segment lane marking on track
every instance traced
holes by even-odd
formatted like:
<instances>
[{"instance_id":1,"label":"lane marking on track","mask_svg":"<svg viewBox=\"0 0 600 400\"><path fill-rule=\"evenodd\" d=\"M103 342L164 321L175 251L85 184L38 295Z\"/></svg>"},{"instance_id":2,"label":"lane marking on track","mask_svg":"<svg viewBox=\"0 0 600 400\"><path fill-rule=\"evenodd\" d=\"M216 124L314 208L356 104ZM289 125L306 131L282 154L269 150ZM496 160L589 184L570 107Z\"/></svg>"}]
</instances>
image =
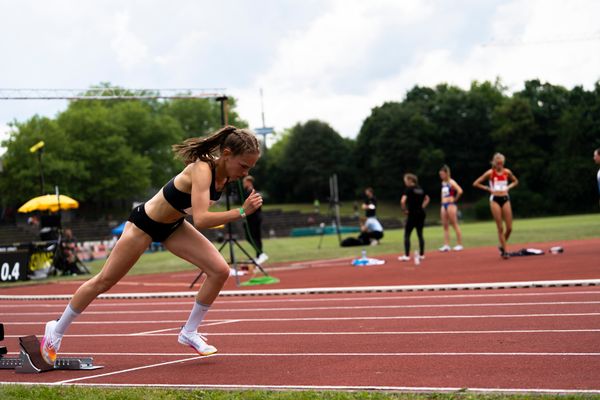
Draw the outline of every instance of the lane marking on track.
<instances>
[{"instance_id":1,"label":"lane marking on track","mask_svg":"<svg viewBox=\"0 0 600 400\"><path fill-rule=\"evenodd\" d=\"M191 358L183 359L134 368L120 371L106 373L109 375L116 373L127 372L145 368L158 367L164 365L210 357L600 357L600 353L578 352L530 352L526 351L506 352L475 351L465 352L415 352L408 352L378 353L368 352L363 353L357 352L352 352L344 353L340 352L322 353L220 353L207 356L195 356ZM94 357L100 356L107 357L174 357L189 356L189 353L94 353ZM64 355L79 355L80 353L60 353ZM83 377L86 379L90 379L94 377ZM78 380L78 378L72 380Z\"/></svg>"},{"instance_id":2,"label":"lane marking on track","mask_svg":"<svg viewBox=\"0 0 600 400\"><path fill-rule=\"evenodd\" d=\"M525 292L517 293L472 294L432 295L423 295L419 293L403 296L382 296L376 295L364 297L338 297L316 298L308 298L304 296L301 298L278 298L274 299L268 298L260 299L257 297L240 300L234 300L234 298L224 298L220 300L215 309L220 305L242 303L240 304L265 303L325 302L348 301L379 301L402 300L440 299L485 298L528 297L537 297L570 295L600 295L600 290L595 291L585 290L580 291L562 291L526 293ZM143 302L129 302L123 301L113 302L106 299L90 304L89 308L118 307L147 306L189 305L190 301L171 301L157 302L153 301ZM32 304L28 302L20 304L8 304L4 303L0 300L3 308L56 308L61 310L65 307L63 302L55 304Z\"/></svg>"},{"instance_id":3,"label":"lane marking on track","mask_svg":"<svg viewBox=\"0 0 600 400\"><path fill-rule=\"evenodd\" d=\"M596 352L496 352L395 352L391 353L379 352L376 353L372 352L331 352L319 353L315 352L313 353L217 353L221 357L325 357L329 356L334 357L361 357L365 356L374 357L392 357L415 356L498 356L522 356L559 357L599 357L600 353ZM128 357L146 357L150 356L163 357L172 357L189 356L189 353L121 353L108 352L104 353L92 353L91 356L108 356L113 357L117 356ZM69 356L72 355L78 355L81 353L69 353L61 352L61 355Z\"/></svg>"},{"instance_id":4,"label":"lane marking on track","mask_svg":"<svg viewBox=\"0 0 600 400\"><path fill-rule=\"evenodd\" d=\"M158 330L149 331L133 333L129 334L129 336L145 336L153 334L160 333L168 331L180 330L182 328L180 327L177 327L173 328L169 328Z\"/></svg>"},{"instance_id":5,"label":"lane marking on track","mask_svg":"<svg viewBox=\"0 0 600 400\"><path fill-rule=\"evenodd\" d=\"M238 318L234 320L237 322L278 322L301 321L333 321L376 320L409 320L432 319L483 319L506 318L534 318L557 317L595 317L600 316L600 313L548 313L546 314L483 314L479 315L475 314L469 315L424 315L402 316L362 316L340 317L309 317L287 318ZM84 322L73 322L77 324L132 324L137 322L129 320L123 321L108 321L96 322L92 321ZM138 320L137 323L142 324L153 323L177 323L182 320ZM32 322L9 321L3 320L3 324L35 325L44 324L48 321ZM212 320L206 320L207 323Z\"/></svg>"},{"instance_id":6,"label":"lane marking on track","mask_svg":"<svg viewBox=\"0 0 600 400\"><path fill-rule=\"evenodd\" d=\"M518 330L474 330L452 331L358 331L324 332L320 331L308 332L299 332L295 331L291 332L211 332L207 334L210 336L319 336L352 335L450 335L495 334L529 334L533 333L537 334L550 333L599 333L600 329L520 329ZM140 334L134 335L130 333L107 333L103 334L69 334L64 336L73 338L112 337L124 337L143 336L148 337L177 336L179 333L156 333ZM16 338L21 337L21 335L5 335L5 338Z\"/></svg>"},{"instance_id":7,"label":"lane marking on track","mask_svg":"<svg viewBox=\"0 0 600 400\"><path fill-rule=\"evenodd\" d=\"M130 336L138 336L149 335L157 333L161 333L163 332L177 330L177 331L181 330L182 326L176 326L178 327L162 329L158 330L141 332L135 333L130 334ZM226 321L220 321L212 323L202 324L201 327L203 328L208 326L212 326L232 323L239 322L238 320L228 320Z\"/></svg>"},{"instance_id":8,"label":"lane marking on track","mask_svg":"<svg viewBox=\"0 0 600 400\"><path fill-rule=\"evenodd\" d=\"M393 391L416 392L438 392L493 393L513 393L562 394L600 394L600 390L592 389L571 389L549 388L514 388L510 387L502 388L492 388L478 387L468 388L454 387L398 386L356 385L352 386L348 385L262 385L236 384L122 384L100 383L64 383L60 382L56 383L32 382L0 382L0 384L35 386L59 385L89 387L112 388L132 387L143 388L215 389L228 389L275 390L280 391L289 390L334 391Z\"/></svg>"},{"instance_id":9,"label":"lane marking on track","mask_svg":"<svg viewBox=\"0 0 600 400\"><path fill-rule=\"evenodd\" d=\"M210 311L213 315L220 312L262 312L303 311L353 310L374 309L408 309L431 308L461 308L490 307L520 307L543 306L594 305L600 304L600 301L563 301L559 302L544 302L498 303L471 303L449 304L424 304L402 305L378 305L356 306L288 307L258 308L216 308ZM85 315L104 315L127 314L151 314L174 313L189 313L189 309L165 309L163 310L132 310L110 311L86 311ZM46 312L33 312L3 313L4 316L21 316L52 315L56 313L48 311Z\"/></svg>"},{"instance_id":10,"label":"lane marking on track","mask_svg":"<svg viewBox=\"0 0 600 400\"><path fill-rule=\"evenodd\" d=\"M109 376L130 372L145 369L163 366L172 364L181 363L194 360L212 357L215 355L211 355L209 356L199 356L189 357L182 359L171 361L142 366L100 374L87 376L56 382L53 384L57 385L79 381Z\"/></svg>"},{"instance_id":11,"label":"lane marking on track","mask_svg":"<svg viewBox=\"0 0 600 400\"><path fill-rule=\"evenodd\" d=\"M472 283L438 284L426 285L365 286L331 287L296 288L286 289L223 290L219 293L219 297L236 296L268 296L325 294L338 293L415 292L438 291L473 290L484 290L530 288L551 287L586 286L595 286L600 285L600 279L576 279L572 280L519 281L506 282ZM178 291L174 292L116 293L105 293L99 296L100 299L124 299L157 298L188 298L197 296L197 291ZM0 295L0 300L70 300L73 294L58 294L56 295Z\"/></svg>"}]
</instances>

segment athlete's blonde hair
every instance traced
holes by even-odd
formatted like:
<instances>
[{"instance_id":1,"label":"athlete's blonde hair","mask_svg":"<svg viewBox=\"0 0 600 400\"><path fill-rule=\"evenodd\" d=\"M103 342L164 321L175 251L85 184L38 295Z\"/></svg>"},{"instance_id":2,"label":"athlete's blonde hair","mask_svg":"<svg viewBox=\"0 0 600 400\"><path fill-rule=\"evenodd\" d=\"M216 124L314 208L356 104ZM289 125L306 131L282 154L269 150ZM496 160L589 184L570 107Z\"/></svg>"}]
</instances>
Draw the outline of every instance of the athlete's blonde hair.
<instances>
[{"instance_id":1,"label":"athlete's blonde hair","mask_svg":"<svg viewBox=\"0 0 600 400\"><path fill-rule=\"evenodd\" d=\"M405 173L404 175L404 179L408 180L414 184L415 186L418 185L418 179L417 175L416 175L412 173Z\"/></svg>"},{"instance_id":2,"label":"athlete's blonde hair","mask_svg":"<svg viewBox=\"0 0 600 400\"><path fill-rule=\"evenodd\" d=\"M491 162L492 166L496 166L495 165L497 159L501 159L504 164L506 160L506 158L502 153L498 152L496 152L493 156Z\"/></svg>"}]
</instances>

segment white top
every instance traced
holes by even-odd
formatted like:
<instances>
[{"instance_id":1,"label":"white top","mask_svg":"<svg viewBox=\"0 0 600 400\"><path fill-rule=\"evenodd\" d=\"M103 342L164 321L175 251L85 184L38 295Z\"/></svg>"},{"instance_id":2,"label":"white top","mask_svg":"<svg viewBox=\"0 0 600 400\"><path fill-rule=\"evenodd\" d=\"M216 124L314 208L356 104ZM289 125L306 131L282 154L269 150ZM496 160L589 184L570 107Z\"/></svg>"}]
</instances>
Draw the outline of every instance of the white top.
<instances>
[{"instance_id":1,"label":"white top","mask_svg":"<svg viewBox=\"0 0 600 400\"><path fill-rule=\"evenodd\" d=\"M383 232L383 228L379 221L374 217L370 217L366 219L365 225L366 227L369 232L375 232L373 231Z\"/></svg>"}]
</instances>

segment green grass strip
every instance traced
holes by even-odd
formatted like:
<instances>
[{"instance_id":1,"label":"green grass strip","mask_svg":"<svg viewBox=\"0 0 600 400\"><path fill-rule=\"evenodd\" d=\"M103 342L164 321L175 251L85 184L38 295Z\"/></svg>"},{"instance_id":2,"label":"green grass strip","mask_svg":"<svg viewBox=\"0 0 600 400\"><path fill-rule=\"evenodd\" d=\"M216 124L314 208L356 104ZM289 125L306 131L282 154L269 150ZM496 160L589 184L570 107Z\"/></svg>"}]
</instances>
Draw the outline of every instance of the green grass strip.
<instances>
[{"instance_id":1,"label":"green grass strip","mask_svg":"<svg viewBox=\"0 0 600 400\"><path fill-rule=\"evenodd\" d=\"M567 395L553 394L519 394L515 395L471 393L465 392L443 393L406 393L319 391L238 391L141 388L102 388L69 386L61 387L39 386L4 385L0 387L0 397L4 400L21 400L25 399L48 400L165 400L294 400L298 399L307 400L536 400L540 399L547 400L553 399L568 400L600 400L600 395L571 394Z\"/></svg>"}]
</instances>

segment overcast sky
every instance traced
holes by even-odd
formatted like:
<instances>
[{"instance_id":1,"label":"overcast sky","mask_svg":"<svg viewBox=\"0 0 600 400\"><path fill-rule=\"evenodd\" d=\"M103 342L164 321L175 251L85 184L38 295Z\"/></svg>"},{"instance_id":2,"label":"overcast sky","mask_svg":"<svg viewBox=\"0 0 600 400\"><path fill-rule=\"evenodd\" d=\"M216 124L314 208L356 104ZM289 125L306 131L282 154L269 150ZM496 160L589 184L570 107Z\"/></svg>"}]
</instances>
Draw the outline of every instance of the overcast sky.
<instances>
[{"instance_id":1,"label":"overcast sky","mask_svg":"<svg viewBox=\"0 0 600 400\"><path fill-rule=\"evenodd\" d=\"M495 80L498 76L511 91L519 90L525 80L536 78L571 88L578 84L590 89L600 77L600 1L590 0L255 0L204 1L199 0L0 0L0 88L85 88L103 81L129 88L221 88L239 100L238 112L253 128L262 126L259 88L263 89L266 124L280 131L297 123L317 118L330 123L342 136L355 137L372 108L390 100L401 101L407 91L415 85L433 85L444 82L467 88L472 81ZM0 131L6 131L6 124L13 120L24 121L36 114L53 117L67 106L63 101L0 101Z\"/></svg>"}]
</instances>

